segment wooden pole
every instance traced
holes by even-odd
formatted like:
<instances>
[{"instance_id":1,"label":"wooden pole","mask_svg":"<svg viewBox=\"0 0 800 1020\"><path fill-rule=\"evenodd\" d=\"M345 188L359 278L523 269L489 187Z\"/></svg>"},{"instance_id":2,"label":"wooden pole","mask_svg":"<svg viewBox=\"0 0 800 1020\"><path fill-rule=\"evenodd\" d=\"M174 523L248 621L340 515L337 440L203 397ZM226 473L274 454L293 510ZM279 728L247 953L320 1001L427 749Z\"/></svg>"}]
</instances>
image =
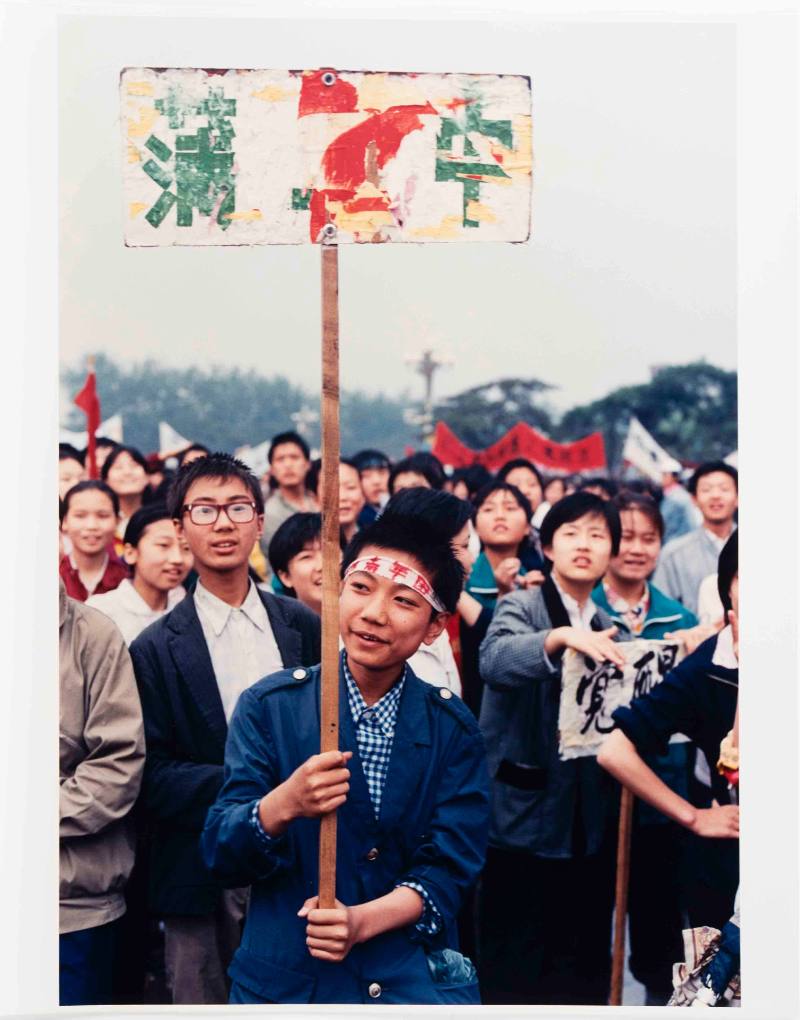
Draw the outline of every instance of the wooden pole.
<instances>
[{"instance_id":1,"label":"wooden pole","mask_svg":"<svg viewBox=\"0 0 800 1020\"><path fill-rule=\"evenodd\" d=\"M339 748L339 629L338 614L340 557L339 534L339 470L340 448L339 397L338 255L334 232L332 241L322 243L322 372L321 441L322 463L321 469L323 581L322 591L321 706L321 752ZM335 904L337 818L335 811L321 818L319 854L319 906L331 909Z\"/></svg>"},{"instance_id":2,"label":"wooden pole","mask_svg":"<svg viewBox=\"0 0 800 1020\"><path fill-rule=\"evenodd\" d=\"M621 1005L624 970L630 865L630 848L634 797L630 790L623 786L621 795L616 867L615 921L614 926L611 983L609 1005Z\"/></svg>"}]
</instances>

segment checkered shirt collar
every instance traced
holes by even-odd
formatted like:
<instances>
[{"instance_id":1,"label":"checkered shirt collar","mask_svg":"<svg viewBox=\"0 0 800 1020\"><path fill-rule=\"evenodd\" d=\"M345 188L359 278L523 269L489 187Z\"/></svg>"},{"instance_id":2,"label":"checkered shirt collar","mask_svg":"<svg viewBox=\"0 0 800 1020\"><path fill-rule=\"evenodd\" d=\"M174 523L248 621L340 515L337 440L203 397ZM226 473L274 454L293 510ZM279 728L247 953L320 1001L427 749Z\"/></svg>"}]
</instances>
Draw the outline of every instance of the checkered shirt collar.
<instances>
[{"instance_id":1,"label":"checkered shirt collar","mask_svg":"<svg viewBox=\"0 0 800 1020\"><path fill-rule=\"evenodd\" d=\"M370 712L369 716L382 730L388 736L393 735L399 706L400 699L407 675L408 667L406 663L402 676L382 698L372 706L368 706L349 670L346 654L342 652L342 663L346 682L348 701L354 725L358 726L365 712Z\"/></svg>"}]
</instances>

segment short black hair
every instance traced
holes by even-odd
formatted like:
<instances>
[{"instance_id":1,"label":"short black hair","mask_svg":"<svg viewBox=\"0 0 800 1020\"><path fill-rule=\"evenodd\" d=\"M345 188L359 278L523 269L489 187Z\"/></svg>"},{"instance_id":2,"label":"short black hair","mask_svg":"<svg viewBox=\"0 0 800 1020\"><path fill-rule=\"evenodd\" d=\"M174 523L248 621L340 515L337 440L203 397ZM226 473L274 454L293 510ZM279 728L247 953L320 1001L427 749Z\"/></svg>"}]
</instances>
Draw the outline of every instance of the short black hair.
<instances>
[{"instance_id":1,"label":"short black hair","mask_svg":"<svg viewBox=\"0 0 800 1020\"><path fill-rule=\"evenodd\" d=\"M147 472L147 462L141 451L134 447L125 445L115 444L113 449L104 462L101 471L101 477L103 481L106 481L111 468L117 459L124 453L126 453Z\"/></svg>"},{"instance_id":2,"label":"short black hair","mask_svg":"<svg viewBox=\"0 0 800 1020\"><path fill-rule=\"evenodd\" d=\"M59 443L59 461L70 459L78 462L83 465L85 464L85 454L69 443Z\"/></svg>"},{"instance_id":3,"label":"short black hair","mask_svg":"<svg viewBox=\"0 0 800 1020\"><path fill-rule=\"evenodd\" d=\"M731 586L738 573L738 529L735 529L729 537L719 554L717 576L717 589L726 614L732 610L732 601L730 595Z\"/></svg>"},{"instance_id":4,"label":"short black hair","mask_svg":"<svg viewBox=\"0 0 800 1020\"><path fill-rule=\"evenodd\" d=\"M647 494L633 492L627 489L623 489L613 499L613 503L619 512L628 511L637 511L643 514L657 530L661 539L663 539L664 531L664 522L658 505L652 497Z\"/></svg>"},{"instance_id":5,"label":"short black hair","mask_svg":"<svg viewBox=\"0 0 800 1020\"><path fill-rule=\"evenodd\" d=\"M179 469L183 465L186 455L192 452L199 451L207 455L211 454L211 450L203 444L199 443L193 443L177 454L177 460Z\"/></svg>"},{"instance_id":6,"label":"short black hair","mask_svg":"<svg viewBox=\"0 0 800 1020\"><path fill-rule=\"evenodd\" d=\"M97 436L95 440L95 447L115 447L121 445L118 442L108 437L101 436Z\"/></svg>"},{"instance_id":7,"label":"short black hair","mask_svg":"<svg viewBox=\"0 0 800 1020\"><path fill-rule=\"evenodd\" d=\"M383 511L396 518L407 518L413 520L417 527L422 527L446 541L451 541L463 528L472 517L473 508L470 503L442 490L429 489L422 487L414 487L402 490L390 498Z\"/></svg>"},{"instance_id":8,"label":"short black hair","mask_svg":"<svg viewBox=\"0 0 800 1020\"><path fill-rule=\"evenodd\" d=\"M387 455L376 449L364 449L353 455L352 460L356 466L360 473L366 470L373 469L391 469L391 462Z\"/></svg>"},{"instance_id":9,"label":"short black hair","mask_svg":"<svg viewBox=\"0 0 800 1020\"><path fill-rule=\"evenodd\" d=\"M725 462L720 460L701 463L696 469L688 482L688 490L692 495L696 494L698 482L704 477L712 473L720 472L726 474L733 479L738 492L738 472L736 468Z\"/></svg>"},{"instance_id":10,"label":"short black hair","mask_svg":"<svg viewBox=\"0 0 800 1020\"><path fill-rule=\"evenodd\" d=\"M354 535L344 552L341 577L343 577L348 566L359 557L364 549L371 546L380 549L395 550L412 555L423 567L436 595L449 614L455 612L457 603L462 591L464 580L463 568L456 558L449 542L419 526L419 521L410 516L396 516L384 510L383 514L372 523Z\"/></svg>"},{"instance_id":11,"label":"short black hair","mask_svg":"<svg viewBox=\"0 0 800 1020\"><path fill-rule=\"evenodd\" d=\"M613 501L607 500L585 491L578 491L565 496L550 508L542 521L539 536L543 550L552 545L554 534L558 528L588 515L604 518L611 537L611 555L618 555L621 533L621 524L618 510Z\"/></svg>"},{"instance_id":12,"label":"short black hair","mask_svg":"<svg viewBox=\"0 0 800 1020\"><path fill-rule=\"evenodd\" d=\"M310 460L310 452L309 447L305 440L295 431L287 431L278 434L272 438L268 453L268 460L270 464L272 463L274 452L278 446L291 443L299 447L303 453L306 460Z\"/></svg>"},{"instance_id":13,"label":"short black hair","mask_svg":"<svg viewBox=\"0 0 800 1020\"><path fill-rule=\"evenodd\" d=\"M458 481L463 481L467 488L470 499L481 489L493 479L492 473L482 464L476 463L463 468L456 469L451 476L451 481L454 487Z\"/></svg>"},{"instance_id":14,"label":"short black hair","mask_svg":"<svg viewBox=\"0 0 800 1020\"><path fill-rule=\"evenodd\" d=\"M313 512L299 512L292 515L281 524L269 542L268 557L273 573L277 575L279 571L287 571L290 560L300 553L308 543L319 540L321 536L321 514Z\"/></svg>"},{"instance_id":15,"label":"short black hair","mask_svg":"<svg viewBox=\"0 0 800 1020\"><path fill-rule=\"evenodd\" d=\"M530 502L521 490L516 486L499 478L495 478L482 487L475 495L472 501L473 505L473 519L477 514L478 510L487 499L496 492L501 491L510 493L524 511L528 520L532 517L533 512Z\"/></svg>"},{"instance_id":16,"label":"short black hair","mask_svg":"<svg viewBox=\"0 0 800 1020\"><path fill-rule=\"evenodd\" d=\"M243 482L251 494L258 514L264 514L264 500L258 480L246 464L226 452L214 452L205 457L197 459L178 470L167 493L167 506L173 519L180 521L187 492L193 483L202 478L217 478L221 480L235 478Z\"/></svg>"},{"instance_id":17,"label":"short black hair","mask_svg":"<svg viewBox=\"0 0 800 1020\"><path fill-rule=\"evenodd\" d=\"M148 526L161 520L172 520L172 516L164 503L152 503L137 510L132 514L126 526L123 538L123 542L132 546L137 547L142 536Z\"/></svg>"},{"instance_id":18,"label":"short black hair","mask_svg":"<svg viewBox=\"0 0 800 1020\"><path fill-rule=\"evenodd\" d=\"M591 476L580 480L579 485L579 490L587 490L590 486L602 489L608 496L609 499L613 499L617 494L619 490L619 486L613 479L603 476Z\"/></svg>"},{"instance_id":19,"label":"short black hair","mask_svg":"<svg viewBox=\"0 0 800 1020\"><path fill-rule=\"evenodd\" d=\"M418 452L395 463L391 470L388 484L390 493L393 493L396 479L400 474L411 472L422 475L428 482L432 489L442 489L446 478L443 468L437 458L424 452Z\"/></svg>"},{"instance_id":20,"label":"short black hair","mask_svg":"<svg viewBox=\"0 0 800 1020\"><path fill-rule=\"evenodd\" d=\"M103 481L92 479L79 481L67 491L64 496L59 502L59 515L60 523L63 523L64 518L68 512L71 500L75 495L81 492L95 490L105 494L111 501L116 516L119 516L120 508L119 499L116 493Z\"/></svg>"},{"instance_id":21,"label":"short black hair","mask_svg":"<svg viewBox=\"0 0 800 1020\"><path fill-rule=\"evenodd\" d=\"M543 478L538 468L528 458L518 457L505 462L498 471L497 478L501 480L505 480L510 472L519 468L525 468L531 471L536 477L543 491L544 485Z\"/></svg>"}]
</instances>

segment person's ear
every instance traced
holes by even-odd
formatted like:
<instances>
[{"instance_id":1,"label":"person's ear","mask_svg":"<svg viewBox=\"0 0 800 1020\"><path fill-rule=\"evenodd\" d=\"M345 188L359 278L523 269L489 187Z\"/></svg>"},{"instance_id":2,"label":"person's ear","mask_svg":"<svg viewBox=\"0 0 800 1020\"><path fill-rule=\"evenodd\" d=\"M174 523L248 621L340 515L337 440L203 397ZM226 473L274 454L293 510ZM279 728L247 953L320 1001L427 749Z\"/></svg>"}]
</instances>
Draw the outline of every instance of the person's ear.
<instances>
[{"instance_id":1,"label":"person's ear","mask_svg":"<svg viewBox=\"0 0 800 1020\"><path fill-rule=\"evenodd\" d=\"M451 614L446 612L442 612L436 614L431 620L422 641L423 644L430 645L438 638L445 628L449 619Z\"/></svg>"},{"instance_id":2,"label":"person's ear","mask_svg":"<svg viewBox=\"0 0 800 1020\"><path fill-rule=\"evenodd\" d=\"M553 559L552 554L552 545L542 546L542 551L544 555L551 563Z\"/></svg>"},{"instance_id":3,"label":"person's ear","mask_svg":"<svg viewBox=\"0 0 800 1020\"><path fill-rule=\"evenodd\" d=\"M263 532L264 522L264 513L257 515L257 538L260 538Z\"/></svg>"},{"instance_id":4,"label":"person's ear","mask_svg":"<svg viewBox=\"0 0 800 1020\"><path fill-rule=\"evenodd\" d=\"M138 559L138 551L136 547L129 543L125 543L123 550L123 561L130 566L135 566Z\"/></svg>"},{"instance_id":5,"label":"person's ear","mask_svg":"<svg viewBox=\"0 0 800 1020\"><path fill-rule=\"evenodd\" d=\"M288 572L284 570L279 570L275 573L277 573L278 578L282 584L286 588L294 588L290 580L290 576Z\"/></svg>"}]
</instances>

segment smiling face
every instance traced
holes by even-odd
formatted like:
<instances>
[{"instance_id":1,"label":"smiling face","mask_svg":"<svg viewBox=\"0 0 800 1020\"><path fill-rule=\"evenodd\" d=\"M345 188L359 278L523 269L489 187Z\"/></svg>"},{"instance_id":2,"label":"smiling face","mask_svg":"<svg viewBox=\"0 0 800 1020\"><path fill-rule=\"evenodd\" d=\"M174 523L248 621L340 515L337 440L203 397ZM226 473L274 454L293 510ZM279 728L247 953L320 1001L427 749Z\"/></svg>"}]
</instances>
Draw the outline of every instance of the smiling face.
<instances>
[{"instance_id":1,"label":"smiling face","mask_svg":"<svg viewBox=\"0 0 800 1020\"><path fill-rule=\"evenodd\" d=\"M106 481L110 488L120 496L133 496L141 494L147 486L148 482L147 474L144 468L126 452L122 452L116 458L108 471Z\"/></svg>"},{"instance_id":2,"label":"smiling face","mask_svg":"<svg viewBox=\"0 0 800 1020\"><path fill-rule=\"evenodd\" d=\"M188 512L181 509L180 532L184 536L195 559L195 566L201 578L205 571L223 573L240 570L246 575L249 556L263 528L263 515L256 514L250 522L243 524L232 523L226 513L221 511L214 524L193 524ZM253 502L253 496L247 485L236 477L224 478L209 477L197 479L187 490L185 504L204 504L231 507L237 504L249 504Z\"/></svg>"},{"instance_id":3,"label":"smiling face","mask_svg":"<svg viewBox=\"0 0 800 1020\"><path fill-rule=\"evenodd\" d=\"M476 514L475 527L479 537L487 548L517 547L529 530L529 522L525 511L520 505L512 493L504 490L497 490L489 495L480 506Z\"/></svg>"},{"instance_id":4,"label":"smiling face","mask_svg":"<svg viewBox=\"0 0 800 1020\"><path fill-rule=\"evenodd\" d=\"M423 643L428 644L441 634L449 614L432 614L431 604L414 590L393 580L363 571L357 571L348 576L342 583L339 605L340 631L354 677L358 680L370 674L381 676L397 670ZM367 546L359 553L360 557L380 556L400 561L424 576L426 571L416 558L404 552Z\"/></svg>"},{"instance_id":5,"label":"smiling face","mask_svg":"<svg viewBox=\"0 0 800 1020\"><path fill-rule=\"evenodd\" d=\"M278 444L273 451L270 467L271 476L280 487L294 487L304 483L311 463L306 457L302 449L294 441Z\"/></svg>"},{"instance_id":6,"label":"smiling face","mask_svg":"<svg viewBox=\"0 0 800 1020\"><path fill-rule=\"evenodd\" d=\"M140 538L137 546L126 545L123 554L125 561L135 568L134 583L136 587L142 586L161 592L168 592L183 582L191 569L193 562L193 556L185 538L179 534L175 524L170 518L153 522L146 527Z\"/></svg>"},{"instance_id":7,"label":"smiling face","mask_svg":"<svg viewBox=\"0 0 800 1020\"><path fill-rule=\"evenodd\" d=\"M318 540L306 542L302 550L289 560L286 571L277 571L280 580L285 586L294 589L297 599L313 610L317 615L321 615L322 587L322 567L323 559L320 541Z\"/></svg>"},{"instance_id":8,"label":"smiling face","mask_svg":"<svg viewBox=\"0 0 800 1020\"><path fill-rule=\"evenodd\" d=\"M620 510L621 536L618 554L610 559L608 570L612 585L615 576L625 581L644 581L652 574L656 566L661 547L661 539L657 527L647 515L636 509Z\"/></svg>"},{"instance_id":9,"label":"smiling face","mask_svg":"<svg viewBox=\"0 0 800 1020\"><path fill-rule=\"evenodd\" d=\"M86 556L95 556L105 551L112 539L117 525L117 517L109 495L96 489L88 489L74 494L70 499L69 506L61 525L61 531L70 539L75 550Z\"/></svg>"},{"instance_id":10,"label":"smiling face","mask_svg":"<svg viewBox=\"0 0 800 1020\"><path fill-rule=\"evenodd\" d=\"M76 484L86 478L86 472L84 466L78 461L71 458L59 459L58 481L59 485L59 498L63 499L65 494Z\"/></svg>"},{"instance_id":11,"label":"smiling face","mask_svg":"<svg viewBox=\"0 0 800 1020\"><path fill-rule=\"evenodd\" d=\"M738 504L738 493L736 484L732 477L725 472L715 471L701 477L696 484L695 501L702 514L705 521L712 524L724 524L733 521L734 512Z\"/></svg>"},{"instance_id":12,"label":"smiling face","mask_svg":"<svg viewBox=\"0 0 800 1020\"><path fill-rule=\"evenodd\" d=\"M525 466L521 466L511 470L505 477L505 481L517 487L528 499L531 505L532 511L536 510L542 501L543 497L542 487L535 473Z\"/></svg>"},{"instance_id":13,"label":"smiling face","mask_svg":"<svg viewBox=\"0 0 800 1020\"><path fill-rule=\"evenodd\" d=\"M612 541L606 520L602 517L594 514L587 514L574 521L563 524L554 531L552 545L543 548L544 553L553 562L553 572L557 580L582 586L593 586L605 574L610 560Z\"/></svg>"},{"instance_id":14,"label":"smiling face","mask_svg":"<svg viewBox=\"0 0 800 1020\"><path fill-rule=\"evenodd\" d=\"M382 496L388 494L389 467L373 467L361 470L360 477L362 489L366 502L377 506Z\"/></svg>"}]
</instances>

